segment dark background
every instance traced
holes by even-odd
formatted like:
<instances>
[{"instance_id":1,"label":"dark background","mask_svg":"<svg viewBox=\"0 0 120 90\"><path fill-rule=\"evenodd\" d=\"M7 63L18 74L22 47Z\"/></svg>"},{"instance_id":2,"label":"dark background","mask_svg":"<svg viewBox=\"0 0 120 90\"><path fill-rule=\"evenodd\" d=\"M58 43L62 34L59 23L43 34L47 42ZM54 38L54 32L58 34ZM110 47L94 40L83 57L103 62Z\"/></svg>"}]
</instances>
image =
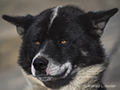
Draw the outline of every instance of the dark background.
<instances>
[{"instance_id":1,"label":"dark background","mask_svg":"<svg viewBox=\"0 0 120 90\"><path fill-rule=\"evenodd\" d=\"M25 87L26 83L26 82L20 70L20 68L17 64L17 62L19 50L20 45L22 40L20 39L18 34L17 34L15 26L12 25L8 23L0 18L0 90L21 90ZM107 10L112 8L117 7L120 9L120 0L0 0L0 16L1 18L3 14L6 14L16 16L24 16L28 14L30 14L34 15L38 14L42 11L48 8L59 5L76 5L80 7L87 12L88 11L93 10L91 11ZM114 54L111 60L108 68L104 75L103 81L104 83L108 88L108 90L120 90L120 46L118 46L118 48ZM106 53L109 54L110 51L116 41L116 40L120 40L120 38L118 38L120 31L120 13L119 11L116 15L111 18L105 29L105 31L101 39L102 39L104 45L106 49Z\"/></svg>"}]
</instances>

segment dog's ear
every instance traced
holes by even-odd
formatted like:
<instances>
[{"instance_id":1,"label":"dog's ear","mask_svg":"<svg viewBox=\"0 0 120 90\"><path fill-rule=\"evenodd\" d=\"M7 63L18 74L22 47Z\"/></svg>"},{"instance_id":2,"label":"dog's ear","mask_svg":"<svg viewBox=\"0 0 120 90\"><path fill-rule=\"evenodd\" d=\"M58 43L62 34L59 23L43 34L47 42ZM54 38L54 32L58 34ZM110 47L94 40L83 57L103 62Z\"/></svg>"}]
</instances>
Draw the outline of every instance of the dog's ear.
<instances>
[{"instance_id":1,"label":"dog's ear","mask_svg":"<svg viewBox=\"0 0 120 90\"><path fill-rule=\"evenodd\" d=\"M2 18L7 21L13 24L17 27L17 31L21 38L23 38L23 37L27 31L26 31L33 22L34 18L33 16L29 15L28 15L24 17L18 17L20 16L14 17L6 15L3 15Z\"/></svg>"},{"instance_id":2,"label":"dog's ear","mask_svg":"<svg viewBox=\"0 0 120 90\"><path fill-rule=\"evenodd\" d=\"M91 32L94 34L100 37L102 35L103 31L103 30L105 27L107 23L111 16L112 17L118 10L119 9L115 8L107 11L91 12L88 12L87 15L89 19L92 24L92 27L95 29Z\"/></svg>"}]
</instances>

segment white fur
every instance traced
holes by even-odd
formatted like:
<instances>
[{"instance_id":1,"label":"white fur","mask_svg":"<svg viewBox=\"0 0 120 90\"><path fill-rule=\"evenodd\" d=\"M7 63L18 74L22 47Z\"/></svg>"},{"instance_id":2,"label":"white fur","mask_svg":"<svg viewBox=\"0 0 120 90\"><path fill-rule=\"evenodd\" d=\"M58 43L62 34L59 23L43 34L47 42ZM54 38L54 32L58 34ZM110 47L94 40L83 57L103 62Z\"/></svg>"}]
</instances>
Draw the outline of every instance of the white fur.
<instances>
[{"instance_id":1,"label":"white fur","mask_svg":"<svg viewBox=\"0 0 120 90\"><path fill-rule=\"evenodd\" d=\"M57 17L59 8L63 6L57 6L57 7L53 9L52 18L51 16L49 27L50 28L55 18Z\"/></svg>"},{"instance_id":2,"label":"white fur","mask_svg":"<svg viewBox=\"0 0 120 90\"><path fill-rule=\"evenodd\" d=\"M96 89L92 89L95 88L91 86L93 85L97 85L96 86L100 84L95 82L98 80L99 80L98 75L100 73L104 71L105 67L105 65L103 64L97 64L99 65L95 65L84 68L76 68L79 70L77 70L78 72L75 78L73 78L73 81L72 81L67 85L56 90L98 90ZM25 76L26 77L29 84L28 89L25 90L53 90L51 89L46 87L42 82L31 75L28 75L24 72L23 72Z\"/></svg>"},{"instance_id":3,"label":"white fur","mask_svg":"<svg viewBox=\"0 0 120 90\"><path fill-rule=\"evenodd\" d=\"M32 74L34 77L36 72L34 67L33 64L33 63L32 62L31 69Z\"/></svg>"},{"instance_id":4,"label":"white fur","mask_svg":"<svg viewBox=\"0 0 120 90\"><path fill-rule=\"evenodd\" d=\"M63 65L61 69L63 70L67 69L67 70L63 78L67 77L70 72L71 72L72 68L72 64L69 62L68 62L64 64Z\"/></svg>"},{"instance_id":5,"label":"white fur","mask_svg":"<svg viewBox=\"0 0 120 90\"><path fill-rule=\"evenodd\" d=\"M88 54L88 52L86 51L81 50L81 52L83 56L87 56Z\"/></svg>"},{"instance_id":6,"label":"white fur","mask_svg":"<svg viewBox=\"0 0 120 90\"><path fill-rule=\"evenodd\" d=\"M20 36L20 38L23 38L24 34L24 30L25 32L24 28L19 26L18 28L17 26L17 31Z\"/></svg>"},{"instance_id":7,"label":"white fur","mask_svg":"<svg viewBox=\"0 0 120 90\"><path fill-rule=\"evenodd\" d=\"M106 68L102 65L93 65L95 66L91 66L81 69L83 68L78 68L79 71L78 72L75 78L73 78L73 80L70 84L65 87L64 87L59 90L93 90L95 89L91 89L89 88L93 88L91 87L88 88L90 89L86 89L89 87L86 86L90 85L88 86L97 85L97 82L95 85L95 81L99 80L98 79L97 75L105 69Z\"/></svg>"},{"instance_id":8,"label":"white fur","mask_svg":"<svg viewBox=\"0 0 120 90\"><path fill-rule=\"evenodd\" d=\"M53 76L59 75L65 71L67 68L67 70L64 76L62 77L64 78L69 74L72 69L72 66L70 62L68 62L64 63L61 67L61 65L57 65L53 63L50 63L47 68L46 72L48 73L46 74L49 74Z\"/></svg>"},{"instance_id":9,"label":"white fur","mask_svg":"<svg viewBox=\"0 0 120 90\"><path fill-rule=\"evenodd\" d=\"M35 76L35 69L33 65L35 59L39 57L42 57L43 56L42 52L45 50L46 44L43 48L43 49L40 50L35 56L32 61L31 66L31 71L33 76Z\"/></svg>"},{"instance_id":10,"label":"white fur","mask_svg":"<svg viewBox=\"0 0 120 90\"><path fill-rule=\"evenodd\" d=\"M36 55L35 56L32 61L31 66L31 71L33 76L35 76L35 72L36 72L34 67L33 64L35 59L39 56L40 56L40 52Z\"/></svg>"}]
</instances>

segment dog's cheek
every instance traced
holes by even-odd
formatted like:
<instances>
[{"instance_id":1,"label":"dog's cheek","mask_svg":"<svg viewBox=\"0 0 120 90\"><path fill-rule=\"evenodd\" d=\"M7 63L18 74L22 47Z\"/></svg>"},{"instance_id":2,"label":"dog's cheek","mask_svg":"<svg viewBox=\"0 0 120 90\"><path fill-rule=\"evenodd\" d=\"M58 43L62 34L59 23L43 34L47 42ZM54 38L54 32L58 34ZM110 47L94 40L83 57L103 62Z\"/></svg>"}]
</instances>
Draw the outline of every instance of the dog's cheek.
<instances>
[{"instance_id":1,"label":"dog's cheek","mask_svg":"<svg viewBox=\"0 0 120 90\"><path fill-rule=\"evenodd\" d=\"M28 42L23 42L22 45L19 55L19 57L18 64L29 74L31 74L31 67L32 59L34 58L36 51L32 46L33 45L26 43Z\"/></svg>"}]
</instances>

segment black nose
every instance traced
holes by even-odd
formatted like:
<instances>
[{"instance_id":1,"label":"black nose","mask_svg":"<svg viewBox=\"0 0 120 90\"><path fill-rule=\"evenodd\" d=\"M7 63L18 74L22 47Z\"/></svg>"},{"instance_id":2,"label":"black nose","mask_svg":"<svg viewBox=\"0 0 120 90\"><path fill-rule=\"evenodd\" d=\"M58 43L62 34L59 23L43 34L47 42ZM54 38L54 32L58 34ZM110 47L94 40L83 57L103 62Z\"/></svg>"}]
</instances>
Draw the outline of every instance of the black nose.
<instances>
[{"instance_id":1,"label":"black nose","mask_svg":"<svg viewBox=\"0 0 120 90\"><path fill-rule=\"evenodd\" d=\"M36 58L33 63L34 68L38 71L42 71L43 70L47 67L48 61L46 58L42 57L40 58Z\"/></svg>"}]
</instances>

